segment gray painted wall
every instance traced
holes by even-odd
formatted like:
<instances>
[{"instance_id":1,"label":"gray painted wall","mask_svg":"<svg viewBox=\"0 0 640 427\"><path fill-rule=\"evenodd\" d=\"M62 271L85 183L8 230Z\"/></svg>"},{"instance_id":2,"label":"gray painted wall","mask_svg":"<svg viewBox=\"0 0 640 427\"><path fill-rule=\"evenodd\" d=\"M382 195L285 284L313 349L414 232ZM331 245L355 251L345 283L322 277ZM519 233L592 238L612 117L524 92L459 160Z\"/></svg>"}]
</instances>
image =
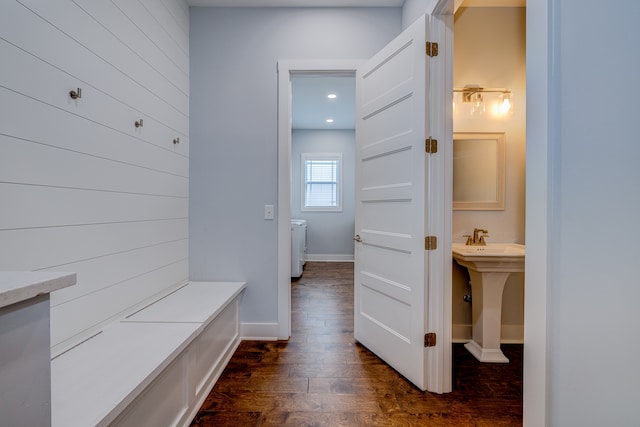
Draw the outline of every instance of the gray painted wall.
<instances>
[{"instance_id":1,"label":"gray painted wall","mask_svg":"<svg viewBox=\"0 0 640 427\"><path fill-rule=\"evenodd\" d=\"M263 219L264 204L277 205L277 60L330 59L358 59L370 57L401 32L401 8L341 9L324 8L318 9L191 8L190 42L191 63L190 144L190 278L194 280L247 280L248 287L242 303L242 322L259 323L277 322L277 221Z\"/></svg>"},{"instance_id":2,"label":"gray painted wall","mask_svg":"<svg viewBox=\"0 0 640 427\"><path fill-rule=\"evenodd\" d=\"M406 0L403 6L402 23L402 29L405 29L418 19L419 17L428 12L431 13L433 7L437 4L437 0Z\"/></svg>"},{"instance_id":3,"label":"gray painted wall","mask_svg":"<svg viewBox=\"0 0 640 427\"><path fill-rule=\"evenodd\" d=\"M637 424L640 417L640 371L637 367L640 344L636 337L640 322L637 249L640 196L637 186L640 181L640 149L637 125L638 103L628 92L629 84L636 80L640 61L638 18L640 14L640 3L620 0L613 8L608 2L564 0L554 2L552 40L549 48L553 56L549 110L551 120L549 166L551 171L549 233L548 317L550 426L594 425L624 426ZM538 230L527 229L527 241L537 237ZM606 38L593 27L600 24L606 28ZM527 150L538 141L528 139ZM593 337L607 337L600 342Z\"/></svg>"},{"instance_id":4,"label":"gray painted wall","mask_svg":"<svg viewBox=\"0 0 640 427\"><path fill-rule=\"evenodd\" d=\"M354 231L355 203L354 204L355 130L294 130L292 136L292 200L291 217L306 219L308 224L307 237L307 254L310 259L321 259L315 255L337 255L353 257L354 251L353 237ZM343 212L301 212L301 197L302 180L301 153L343 153Z\"/></svg>"}]
</instances>

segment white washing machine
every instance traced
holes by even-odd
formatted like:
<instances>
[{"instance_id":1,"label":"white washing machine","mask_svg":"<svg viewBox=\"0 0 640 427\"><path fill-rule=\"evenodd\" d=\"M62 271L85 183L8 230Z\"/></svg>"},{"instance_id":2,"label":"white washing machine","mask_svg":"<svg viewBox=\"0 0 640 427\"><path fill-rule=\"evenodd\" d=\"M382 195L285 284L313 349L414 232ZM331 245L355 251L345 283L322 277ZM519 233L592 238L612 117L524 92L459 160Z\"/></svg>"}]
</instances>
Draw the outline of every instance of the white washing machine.
<instances>
[{"instance_id":1,"label":"white washing machine","mask_svg":"<svg viewBox=\"0 0 640 427\"><path fill-rule=\"evenodd\" d=\"M303 272L303 267L305 263L306 248L307 244L306 242L307 230L307 221L303 219L291 219L291 277L301 277Z\"/></svg>"}]
</instances>

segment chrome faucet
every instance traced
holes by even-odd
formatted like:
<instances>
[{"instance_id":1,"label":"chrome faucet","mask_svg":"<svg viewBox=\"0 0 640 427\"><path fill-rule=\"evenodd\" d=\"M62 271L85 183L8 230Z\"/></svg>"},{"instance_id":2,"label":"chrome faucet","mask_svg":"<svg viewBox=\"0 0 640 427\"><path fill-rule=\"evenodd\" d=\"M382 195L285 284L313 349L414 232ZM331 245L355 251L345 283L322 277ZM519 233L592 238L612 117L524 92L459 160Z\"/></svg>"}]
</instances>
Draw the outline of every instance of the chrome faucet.
<instances>
[{"instance_id":1,"label":"chrome faucet","mask_svg":"<svg viewBox=\"0 0 640 427\"><path fill-rule=\"evenodd\" d=\"M485 237L489 237L488 234L488 230L484 229L474 228L473 236L471 235L464 235L467 239L465 245L476 245L485 246L486 244Z\"/></svg>"}]
</instances>

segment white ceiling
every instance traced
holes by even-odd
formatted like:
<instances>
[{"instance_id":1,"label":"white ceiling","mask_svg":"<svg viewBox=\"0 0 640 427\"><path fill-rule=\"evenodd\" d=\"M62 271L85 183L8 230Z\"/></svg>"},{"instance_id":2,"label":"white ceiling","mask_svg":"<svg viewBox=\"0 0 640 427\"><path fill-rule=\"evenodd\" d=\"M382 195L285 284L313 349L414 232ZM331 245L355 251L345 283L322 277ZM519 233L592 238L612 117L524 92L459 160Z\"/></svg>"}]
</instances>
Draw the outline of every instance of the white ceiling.
<instances>
[{"instance_id":1,"label":"white ceiling","mask_svg":"<svg viewBox=\"0 0 640 427\"><path fill-rule=\"evenodd\" d=\"M331 76L327 77L315 76L293 76L292 81L292 129L355 129L355 77L339 77ZM334 99L330 99L326 96L332 92L338 96ZM327 118L335 119L333 123L326 123Z\"/></svg>"}]
</instances>

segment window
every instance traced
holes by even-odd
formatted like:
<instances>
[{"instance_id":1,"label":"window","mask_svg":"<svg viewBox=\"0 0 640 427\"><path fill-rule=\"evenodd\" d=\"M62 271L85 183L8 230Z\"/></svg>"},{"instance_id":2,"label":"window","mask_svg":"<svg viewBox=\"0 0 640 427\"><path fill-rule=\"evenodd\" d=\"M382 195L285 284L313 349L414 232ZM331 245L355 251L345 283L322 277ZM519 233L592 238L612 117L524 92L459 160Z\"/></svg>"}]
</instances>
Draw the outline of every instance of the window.
<instances>
[{"instance_id":1,"label":"window","mask_svg":"<svg viewBox=\"0 0 640 427\"><path fill-rule=\"evenodd\" d=\"M302 153L302 211L342 211L342 153Z\"/></svg>"}]
</instances>

